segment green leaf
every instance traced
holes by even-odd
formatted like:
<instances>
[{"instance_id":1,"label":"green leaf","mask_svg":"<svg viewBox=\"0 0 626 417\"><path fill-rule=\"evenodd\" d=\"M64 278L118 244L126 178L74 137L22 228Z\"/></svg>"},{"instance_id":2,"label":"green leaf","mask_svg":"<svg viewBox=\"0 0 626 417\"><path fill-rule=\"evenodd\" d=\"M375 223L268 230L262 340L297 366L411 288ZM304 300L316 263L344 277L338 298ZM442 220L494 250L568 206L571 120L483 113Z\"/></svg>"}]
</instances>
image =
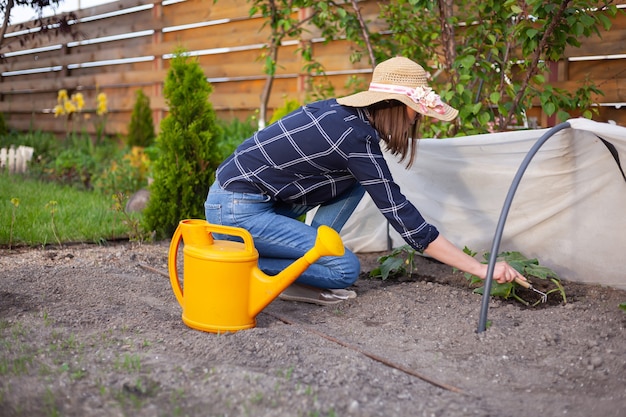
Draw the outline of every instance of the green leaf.
<instances>
[{"instance_id":1,"label":"green leaf","mask_svg":"<svg viewBox=\"0 0 626 417\"><path fill-rule=\"evenodd\" d=\"M622 303L619 306L619 308L625 311L626 311L626 302Z\"/></svg>"},{"instance_id":2,"label":"green leaf","mask_svg":"<svg viewBox=\"0 0 626 417\"><path fill-rule=\"evenodd\" d=\"M377 277L381 277L382 280L386 280L388 277L394 273L398 273L402 271L404 264L404 260L400 258L388 257L380 264L380 267L375 269L371 271L370 276Z\"/></svg>"},{"instance_id":3,"label":"green leaf","mask_svg":"<svg viewBox=\"0 0 626 417\"><path fill-rule=\"evenodd\" d=\"M501 284L494 281L493 280L490 294L491 296L500 297L506 299L511 296L514 285L513 283L507 283ZM482 286L474 290L474 292L483 295L485 287Z\"/></svg>"},{"instance_id":4,"label":"green leaf","mask_svg":"<svg viewBox=\"0 0 626 417\"><path fill-rule=\"evenodd\" d=\"M528 28L526 32L526 36L530 39L534 39L539 32L538 30L532 28Z\"/></svg>"},{"instance_id":5,"label":"green leaf","mask_svg":"<svg viewBox=\"0 0 626 417\"><path fill-rule=\"evenodd\" d=\"M463 68L469 69L473 67L474 63L476 62L476 58L472 55L468 55L463 57L460 59L460 62Z\"/></svg>"},{"instance_id":6,"label":"green leaf","mask_svg":"<svg viewBox=\"0 0 626 417\"><path fill-rule=\"evenodd\" d=\"M565 121L569 119L571 115L567 112L563 110L559 110L557 113L557 119L560 121Z\"/></svg>"},{"instance_id":7,"label":"green leaf","mask_svg":"<svg viewBox=\"0 0 626 417\"><path fill-rule=\"evenodd\" d=\"M491 93L489 98L492 103L497 104L500 100L501 96L499 92L495 92Z\"/></svg>"},{"instance_id":8,"label":"green leaf","mask_svg":"<svg viewBox=\"0 0 626 417\"><path fill-rule=\"evenodd\" d=\"M481 125L485 125L489 122L491 118L490 114L486 112L482 112L477 115L477 118L479 122Z\"/></svg>"},{"instance_id":9,"label":"green leaf","mask_svg":"<svg viewBox=\"0 0 626 417\"><path fill-rule=\"evenodd\" d=\"M474 258L477 253L473 251L469 248L466 246L464 246L463 251L465 253Z\"/></svg>"},{"instance_id":10,"label":"green leaf","mask_svg":"<svg viewBox=\"0 0 626 417\"><path fill-rule=\"evenodd\" d=\"M543 109L546 114L546 115L550 116L555 113L556 109L556 107L554 103L546 103L543 107Z\"/></svg>"},{"instance_id":11,"label":"green leaf","mask_svg":"<svg viewBox=\"0 0 626 417\"><path fill-rule=\"evenodd\" d=\"M524 271L526 275L543 279L547 279L550 277L558 277L556 273L551 269L543 266L535 265L527 265Z\"/></svg>"},{"instance_id":12,"label":"green leaf","mask_svg":"<svg viewBox=\"0 0 626 417\"><path fill-rule=\"evenodd\" d=\"M602 25L605 30L609 30L610 29L612 25L612 21L606 16L601 14L598 17Z\"/></svg>"}]
</instances>

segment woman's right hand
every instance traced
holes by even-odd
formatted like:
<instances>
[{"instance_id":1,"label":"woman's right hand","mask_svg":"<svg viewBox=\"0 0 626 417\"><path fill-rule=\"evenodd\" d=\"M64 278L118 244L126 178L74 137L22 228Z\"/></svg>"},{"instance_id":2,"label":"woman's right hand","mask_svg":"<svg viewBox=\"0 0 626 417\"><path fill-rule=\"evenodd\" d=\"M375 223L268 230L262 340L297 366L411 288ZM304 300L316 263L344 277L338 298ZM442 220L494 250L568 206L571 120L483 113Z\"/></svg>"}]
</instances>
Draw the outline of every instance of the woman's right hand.
<instances>
[{"instance_id":1,"label":"woman's right hand","mask_svg":"<svg viewBox=\"0 0 626 417\"><path fill-rule=\"evenodd\" d=\"M527 281L525 277L521 274L514 268L504 261L500 261L495 263L493 274L493 278L496 282L501 283L512 282L517 278L522 281ZM485 265L484 274L481 278L486 279L488 269L488 265Z\"/></svg>"}]
</instances>

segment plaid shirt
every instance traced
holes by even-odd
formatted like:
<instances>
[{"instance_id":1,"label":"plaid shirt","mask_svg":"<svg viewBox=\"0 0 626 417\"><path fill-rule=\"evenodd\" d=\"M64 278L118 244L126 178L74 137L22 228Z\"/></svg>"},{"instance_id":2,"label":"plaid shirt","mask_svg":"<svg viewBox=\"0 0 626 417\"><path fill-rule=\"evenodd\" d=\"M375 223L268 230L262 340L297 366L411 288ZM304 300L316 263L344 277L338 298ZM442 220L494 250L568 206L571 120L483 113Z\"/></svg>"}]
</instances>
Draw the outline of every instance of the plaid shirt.
<instances>
[{"instance_id":1,"label":"plaid shirt","mask_svg":"<svg viewBox=\"0 0 626 417\"><path fill-rule=\"evenodd\" d=\"M223 188L234 192L259 193L271 196L274 200L295 204L314 206L327 202L351 188L357 181L361 183L380 211L410 246L421 252L439 235L434 226L426 222L417 209L406 199L393 179L380 147L380 140L376 131L370 124L362 109L340 106L334 98L309 104L289 114L275 123L257 132L238 147L234 153L223 162L217 171L217 179Z\"/></svg>"}]
</instances>

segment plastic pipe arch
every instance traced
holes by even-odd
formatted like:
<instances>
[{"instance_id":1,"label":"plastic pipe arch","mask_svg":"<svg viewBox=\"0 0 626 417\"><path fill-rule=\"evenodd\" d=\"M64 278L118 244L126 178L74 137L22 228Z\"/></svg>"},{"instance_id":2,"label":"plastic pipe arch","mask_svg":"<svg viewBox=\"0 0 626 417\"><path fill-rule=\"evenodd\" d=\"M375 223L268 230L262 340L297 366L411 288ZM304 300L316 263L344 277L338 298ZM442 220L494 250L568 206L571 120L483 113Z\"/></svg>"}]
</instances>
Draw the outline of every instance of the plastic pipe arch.
<instances>
[{"instance_id":1,"label":"plastic pipe arch","mask_svg":"<svg viewBox=\"0 0 626 417\"><path fill-rule=\"evenodd\" d=\"M523 175L530 162L541 147L552 136L563 129L571 127L570 122L564 122L553 127L540 137L527 154L520 166L512 182L505 200L496 229L495 235L493 240L488 267L487 274L484 285L484 291L482 298L481 308L477 332L480 333L486 330L488 309L495 265L504 227L513 198Z\"/></svg>"}]
</instances>

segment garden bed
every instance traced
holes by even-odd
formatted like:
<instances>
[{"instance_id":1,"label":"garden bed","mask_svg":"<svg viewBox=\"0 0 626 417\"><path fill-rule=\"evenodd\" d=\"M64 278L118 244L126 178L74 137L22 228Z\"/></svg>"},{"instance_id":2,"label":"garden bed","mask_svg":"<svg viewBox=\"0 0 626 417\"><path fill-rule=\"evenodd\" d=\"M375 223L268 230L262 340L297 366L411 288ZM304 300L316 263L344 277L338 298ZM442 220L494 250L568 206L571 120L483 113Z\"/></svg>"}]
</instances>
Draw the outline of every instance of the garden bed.
<instances>
[{"instance_id":1,"label":"garden bed","mask_svg":"<svg viewBox=\"0 0 626 417\"><path fill-rule=\"evenodd\" d=\"M384 281L367 278L379 254L361 255L363 273L354 288L359 297L336 305L323 307L275 299L259 316L256 328L235 333L213 334L190 329L181 321L181 309L163 272L167 269L168 241L150 245L120 244L109 246L78 245L43 249L3 250L1 254L0 307L0 415L5 416L192 416L500 416L558 415L579 416L623 416L626 399L626 314L617 307L626 300L626 291L574 283L562 276L569 302L563 306L557 297L532 309L512 300L493 299L489 310L490 328L485 332L476 334L481 298L472 292L463 276L444 265L420 257L416 273L409 277L391 278ZM533 293L519 293L532 300Z\"/></svg>"}]
</instances>

